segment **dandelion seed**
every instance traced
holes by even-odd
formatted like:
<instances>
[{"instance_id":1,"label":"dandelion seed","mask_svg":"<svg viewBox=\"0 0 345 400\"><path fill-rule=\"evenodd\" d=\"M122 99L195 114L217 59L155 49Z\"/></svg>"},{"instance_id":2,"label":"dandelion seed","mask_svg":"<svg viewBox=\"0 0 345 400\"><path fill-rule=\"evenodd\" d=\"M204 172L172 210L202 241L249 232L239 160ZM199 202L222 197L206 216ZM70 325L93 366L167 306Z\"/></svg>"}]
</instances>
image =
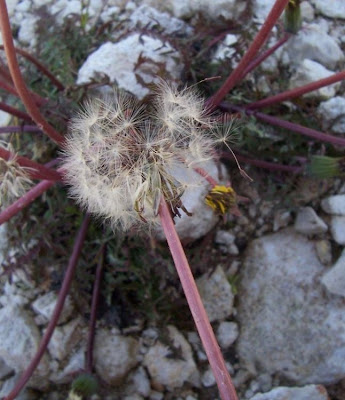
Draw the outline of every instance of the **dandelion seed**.
<instances>
[{"instance_id":1,"label":"dandelion seed","mask_svg":"<svg viewBox=\"0 0 345 400\"><path fill-rule=\"evenodd\" d=\"M0 206L6 206L11 203L14 199L18 198L24 194L28 190L32 183L31 179L29 177L30 168L20 166L16 160L16 156L12 147L11 144L0 140L0 146L15 155L7 161L1 158L0 159Z\"/></svg>"},{"instance_id":2,"label":"dandelion seed","mask_svg":"<svg viewBox=\"0 0 345 400\"><path fill-rule=\"evenodd\" d=\"M201 167L204 162L213 159L218 139L206 134L211 125L211 120L203 106L203 100L192 90L187 88L179 92L176 88L162 82L158 87L153 108L145 107L126 95L116 92L104 99L96 99L85 103L83 111L72 121L66 143L63 168L66 172L66 181L71 185L70 194L90 212L102 216L111 222L114 228L128 229L135 225L139 225L145 222L152 226L159 222L157 216L161 196L163 196L175 215L180 215L179 208L187 213L182 203L181 198L186 188L186 182L174 177L174 171L183 169L185 177L190 175L194 168Z\"/></svg>"}]
</instances>

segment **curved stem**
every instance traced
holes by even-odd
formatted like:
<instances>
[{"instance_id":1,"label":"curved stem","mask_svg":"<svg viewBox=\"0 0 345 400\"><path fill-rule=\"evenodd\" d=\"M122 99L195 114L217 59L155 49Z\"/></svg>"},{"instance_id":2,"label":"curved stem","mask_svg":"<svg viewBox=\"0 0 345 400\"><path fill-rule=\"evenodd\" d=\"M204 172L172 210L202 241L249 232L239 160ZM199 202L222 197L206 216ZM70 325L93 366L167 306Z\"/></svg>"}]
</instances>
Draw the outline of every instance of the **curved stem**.
<instances>
[{"instance_id":1,"label":"curved stem","mask_svg":"<svg viewBox=\"0 0 345 400\"><path fill-rule=\"evenodd\" d=\"M24 57L37 67L44 75L46 75L57 88L57 89L61 91L64 90L64 86L47 68L39 61L36 58L26 51L22 49L15 47L16 52ZM4 51L4 46L0 45L0 49Z\"/></svg>"},{"instance_id":2,"label":"curved stem","mask_svg":"<svg viewBox=\"0 0 345 400\"><path fill-rule=\"evenodd\" d=\"M174 223L163 195L160 202L159 214L164 232L185 294L190 309L206 353L212 370L217 383L222 400L238 400L237 394L227 369L222 355L204 307L182 246L176 231Z\"/></svg>"},{"instance_id":3,"label":"curved stem","mask_svg":"<svg viewBox=\"0 0 345 400\"><path fill-rule=\"evenodd\" d=\"M14 400L16 397L24 387L36 369L48 345L57 324L60 316L63 309L64 303L70 288L72 280L82 248L86 235L90 219L89 215L86 215L76 237L73 250L58 297L56 305L49 323L40 343L38 350L33 359L9 395L7 395L3 400Z\"/></svg>"},{"instance_id":4,"label":"curved stem","mask_svg":"<svg viewBox=\"0 0 345 400\"><path fill-rule=\"evenodd\" d=\"M220 89L206 103L209 110L211 111L217 107L227 94L240 80L244 78L244 71L266 41L272 29L289 2L289 0L276 0L274 5L263 25L255 37L252 43L236 68L232 72Z\"/></svg>"},{"instance_id":5,"label":"curved stem","mask_svg":"<svg viewBox=\"0 0 345 400\"><path fill-rule=\"evenodd\" d=\"M0 0L0 27L4 46L8 63L8 66L16 89L27 110L31 117L38 126L40 128L55 142L60 145L63 143L64 139L44 118L35 104L26 86L20 71L15 52L11 30L9 22L8 14L5 0Z\"/></svg>"}]
</instances>

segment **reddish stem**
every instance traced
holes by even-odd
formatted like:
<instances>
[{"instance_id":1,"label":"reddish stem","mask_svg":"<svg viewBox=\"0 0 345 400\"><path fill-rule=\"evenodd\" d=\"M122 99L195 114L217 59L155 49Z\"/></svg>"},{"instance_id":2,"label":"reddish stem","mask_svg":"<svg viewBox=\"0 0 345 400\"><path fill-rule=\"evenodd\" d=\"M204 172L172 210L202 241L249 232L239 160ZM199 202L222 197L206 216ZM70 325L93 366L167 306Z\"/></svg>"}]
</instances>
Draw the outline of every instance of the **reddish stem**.
<instances>
[{"instance_id":1,"label":"reddish stem","mask_svg":"<svg viewBox=\"0 0 345 400\"><path fill-rule=\"evenodd\" d=\"M237 111L241 111L248 115L254 116L256 118L272 125L276 126L296 132L308 137L325 142L330 143L336 146L345 146L345 139L328 134L323 133L319 131L309 128L305 127L301 125L277 118L277 117L267 115L259 112L246 109L243 107L236 106L227 104L228 103L221 103L221 108L227 111L233 110L239 112Z\"/></svg>"},{"instance_id":2,"label":"reddish stem","mask_svg":"<svg viewBox=\"0 0 345 400\"><path fill-rule=\"evenodd\" d=\"M213 187L219 184L218 183L214 178L213 178L202 168L198 167L193 167L194 171L198 173L200 175Z\"/></svg>"},{"instance_id":3,"label":"reddish stem","mask_svg":"<svg viewBox=\"0 0 345 400\"><path fill-rule=\"evenodd\" d=\"M50 180L44 180L35 186L26 193L20 198L13 203L0 213L0 225L7 221L17 214L26 207L30 205L34 200L40 196L52 186L56 183Z\"/></svg>"},{"instance_id":4,"label":"reddish stem","mask_svg":"<svg viewBox=\"0 0 345 400\"><path fill-rule=\"evenodd\" d=\"M18 48L15 48L16 53L20 54L28 60L33 64L45 75L46 75L57 88L57 89L61 91L64 90L64 86L47 68L39 61L36 58L26 51ZM4 46L0 46L0 50L4 50Z\"/></svg>"},{"instance_id":5,"label":"reddish stem","mask_svg":"<svg viewBox=\"0 0 345 400\"><path fill-rule=\"evenodd\" d=\"M43 132L35 125L22 125L20 126L10 126L0 127L0 134L3 133L13 133L32 132L36 132L38 133Z\"/></svg>"},{"instance_id":6,"label":"reddish stem","mask_svg":"<svg viewBox=\"0 0 345 400\"><path fill-rule=\"evenodd\" d=\"M1 147L0 148L0 158L1 158L7 161L11 160L15 160L20 166L27 168L27 172L29 176L33 179L42 179L54 181L61 181L61 174L57 171L53 170L22 156L19 156Z\"/></svg>"},{"instance_id":7,"label":"reddish stem","mask_svg":"<svg viewBox=\"0 0 345 400\"><path fill-rule=\"evenodd\" d=\"M24 373L22 375L12 391L3 400L14 400L16 397L24 387L36 369L48 345L57 324L63 308L65 300L70 288L72 280L86 235L90 219L89 215L86 215L76 237L73 249L64 278L53 313L46 330L43 336L36 354Z\"/></svg>"},{"instance_id":8,"label":"reddish stem","mask_svg":"<svg viewBox=\"0 0 345 400\"><path fill-rule=\"evenodd\" d=\"M345 71L341 71L331 76L302 86L297 88L286 91L274 96L271 96L267 98L250 104L246 106L246 109L257 109L276 104L280 102L292 99L321 88L327 86L345 79Z\"/></svg>"},{"instance_id":9,"label":"reddish stem","mask_svg":"<svg viewBox=\"0 0 345 400\"><path fill-rule=\"evenodd\" d=\"M207 108L211 111L217 107L227 94L240 80L244 78L244 71L266 41L272 29L289 2L289 0L276 0L276 1L266 20L254 39L251 45L236 68L232 72L220 89L206 102Z\"/></svg>"},{"instance_id":10,"label":"reddish stem","mask_svg":"<svg viewBox=\"0 0 345 400\"><path fill-rule=\"evenodd\" d=\"M252 71L266 59L271 55L280 47L288 41L292 34L286 33L284 37L280 39L277 43L270 48L265 51L250 63L244 71L243 74L242 79L249 73Z\"/></svg>"},{"instance_id":11,"label":"reddish stem","mask_svg":"<svg viewBox=\"0 0 345 400\"><path fill-rule=\"evenodd\" d=\"M16 89L28 112L36 124L40 128L55 142L60 145L63 143L64 139L44 118L35 104L26 86L20 71L15 52L6 4L5 0L0 0L0 27L4 46L8 63L8 66Z\"/></svg>"},{"instance_id":12,"label":"reddish stem","mask_svg":"<svg viewBox=\"0 0 345 400\"><path fill-rule=\"evenodd\" d=\"M0 80L0 88L17 97L19 97L19 96L16 90L13 86L2 80ZM33 98L37 106L41 106L46 103L48 101L35 93L31 91L29 91L30 94Z\"/></svg>"},{"instance_id":13,"label":"reddish stem","mask_svg":"<svg viewBox=\"0 0 345 400\"><path fill-rule=\"evenodd\" d=\"M11 106L10 106L3 102L0 102L0 110L4 111L14 116L24 120L28 122L33 122L31 116L26 113L19 110Z\"/></svg>"},{"instance_id":14,"label":"reddish stem","mask_svg":"<svg viewBox=\"0 0 345 400\"><path fill-rule=\"evenodd\" d=\"M179 238L176 231L174 223L165 200L162 195L160 204L159 213L160 218L175 265L190 309L206 353L212 370L217 383L222 400L238 400L237 394L227 369L222 355L201 299L189 265Z\"/></svg>"},{"instance_id":15,"label":"reddish stem","mask_svg":"<svg viewBox=\"0 0 345 400\"><path fill-rule=\"evenodd\" d=\"M268 169L274 171L279 171L291 173L299 173L303 172L303 167L299 166L292 166L275 163L262 160L252 159L254 158L249 158L239 154L236 151L236 158L241 162L256 166L256 167ZM225 158L230 160L234 160L232 155L225 152L222 152L220 155L221 158Z\"/></svg>"},{"instance_id":16,"label":"reddish stem","mask_svg":"<svg viewBox=\"0 0 345 400\"><path fill-rule=\"evenodd\" d=\"M93 353L95 333L97 314L99 299L101 279L102 278L104 262L105 244L102 244L100 251L99 258L96 270L96 274L93 289L90 320L89 323L89 329L87 346L86 357L86 366L85 368L86 372L92 374L93 364Z\"/></svg>"}]
</instances>

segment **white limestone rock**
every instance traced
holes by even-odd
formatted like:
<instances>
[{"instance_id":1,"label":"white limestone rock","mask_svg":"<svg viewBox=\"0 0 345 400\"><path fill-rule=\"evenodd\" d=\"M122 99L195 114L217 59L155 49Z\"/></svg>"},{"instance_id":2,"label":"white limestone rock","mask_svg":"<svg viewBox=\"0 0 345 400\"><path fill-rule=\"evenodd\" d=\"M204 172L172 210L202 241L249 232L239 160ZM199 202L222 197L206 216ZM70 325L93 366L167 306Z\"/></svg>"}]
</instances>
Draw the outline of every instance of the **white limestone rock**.
<instances>
[{"instance_id":1,"label":"white limestone rock","mask_svg":"<svg viewBox=\"0 0 345 400\"><path fill-rule=\"evenodd\" d=\"M183 205L192 216L189 216L181 210L181 217L174 217L175 227L181 240L191 241L196 240L202 237L212 229L220 219L209 206L205 202L205 198L210 190L210 184L199 174L191 167L186 174L186 168L175 168L173 174L178 181L185 183L186 188L181 198ZM218 181L219 170L215 162L204 162L202 168L214 179ZM159 225L154 233L159 240L165 240L165 236L161 227ZM229 178L228 174L223 167L222 172L223 179L221 183L227 182Z\"/></svg>"},{"instance_id":2,"label":"white limestone rock","mask_svg":"<svg viewBox=\"0 0 345 400\"><path fill-rule=\"evenodd\" d=\"M334 74L334 72L327 69L324 66L317 62L309 59L304 59L300 65L297 68L290 80L289 87L291 89L308 84L315 81L328 77ZM318 98L327 99L331 98L335 96L336 92L340 87L339 83L334 84L330 85L311 92L303 96L310 97L314 97Z\"/></svg>"},{"instance_id":3,"label":"white limestone rock","mask_svg":"<svg viewBox=\"0 0 345 400\"><path fill-rule=\"evenodd\" d=\"M278 387L266 393L261 393L257 394L249 400L251 400L306 400L328 400L329 398L326 389L321 385L309 385L302 387Z\"/></svg>"},{"instance_id":4,"label":"white limestone rock","mask_svg":"<svg viewBox=\"0 0 345 400\"><path fill-rule=\"evenodd\" d=\"M330 225L330 229L332 234L333 239L339 244L341 245L345 245L345 216L341 216L335 215L331 217Z\"/></svg>"},{"instance_id":5,"label":"white limestone rock","mask_svg":"<svg viewBox=\"0 0 345 400\"><path fill-rule=\"evenodd\" d=\"M77 318L62 326L56 327L49 344L48 347L49 352L52 358L61 362L71 354L73 350L76 346L81 340L81 322L82 322L80 318Z\"/></svg>"},{"instance_id":6,"label":"white limestone rock","mask_svg":"<svg viewBox=\"0 0 345 400\"><path fill-rule=\"evenodd\" d=\"M247 8L247 2L244 0L215 0L211 2L207 0L167 0L163 2L159 0L145 0L145 3L150 5L158 9L172 13L175 17L182 18L190 18L199 13L200 13L208 19L215 20L222 18L226 20L233 20L238 18Z\"/></svg>"},{"instance_id":7,"label":"white limestone rock","mask_svg":"<svg viewBox=\"0 0 345 400\"><path fill-rule=\"evenodd\" d=\"M322 208L326 213L334 215L340 215L345 216L345 194L341 194L337 195L331 196L322 200L321 205Z\"/></svg>"},{"instance_id":8,"label":"white limestone rock","mask_svg":"<svg viewBox=\"0 0 345 400\"><path fill-rule=\"evenodd\" d=\"M39 332L30 314L25 310L16 306L9 305L0 309L0 357L5 360L7 365L18 373L21 373L27 367L37 351L41 337ZM45 354L36 370L35 375L41 377L47 376L49 369L48 357ZM35 378L30 384L36 386L34 382Z\"/></svg>"},{"instance_id":9,"label":"white limestone rock","mask_svg":"<svg viewBox=\"0 0 345 400\"><path fill-rule=\"evenodd\" d=\"M322 278L322 282L330 293L338 295L345 297L345 250L343 250L342 254L332 268L327 272L325 274Z\"/></svg>"},{"instance_id":10,"label":"white limestone rock","mask_svg":"<svg viewBox=\"0 0 345 400\"><path fill-rule=\"evenodd\" d=\"M144 396L145 398L149 396L151 389L150 382L147 373L144 368L141 366L139 368L132 373L130 375L127 381L126 388L126 395L128 396L132 396L136 394L139 395Z\"/></svg>"},{"instance_id":11,"label":"white limestone rock","mask_svg":"<svg viewBox=\"0 0 345 400\"><path fill-rule=\"evenodd\" d=\"M85 346L82 346L81 348L71 354L66 364L62 370L53 371L48 379L56 384L65 384L70 383L72 374L75 374L76 371L82 371L85 367Z\"/></svg>"},{"instance_id":12,"label":"white limestone rock","mask_svg":"<svg viewBox=\"0 0 345 400\"><path fill-rule=\"evenodd\" d=\"M226 349L230 347L236 340L239 334L239 331L238 324L234 322L222 321L219 325L216 333L219 344L221 348Z\"/></svg>"},{"instance_id":13,"label":"white limestone rock","mask_svg":"<svg viewBox=\"0 0 345 400\"><path fill-rule=\"evenodd\" d=\"M221 266L217 266L215 270L211 275L207 273L196 280L197 285L206 310L209 318L210 322L221 321L229 317L233 311L233 306L234 296L232 292L231 286Z\"/></svg>"},{"instance_id":14,"label":"white limestone rock","mask_svg":"<svg viewBox=\"0 0 345 400\"><path fill-rule=\"evenodd\" d=\"M109 385L119 385L126 375L137 363L138 343L134 338L123 336L106 329L97 329L95 337L94 357L95 369L98 375Z\"/></svg>"},{"instance_id":15,"label":"white limestone rock","mask_svg":"<svg viewBox=\"0 0 345 400\"><path fill-rule=\"evenodd\" d=\"M82 84L90 82L98 74L102 74L107 76L112 83L116 83L119 87L132 93L140 99L144 98L149 93L149 89L141 84L142 81L148 84L153 82L158 83L157 76L160 69L164 66L164 72L167 73L167 78L175 80L179 79L183 66L181 62L179 53L169 44L151 36L134 33L127 37L116 43L109 42L105 43L89 56L78 72L77 84ZM146 59L138 66L139 59Z\"/></svg>"},{"instance_id":16,"label":"white limestone rock","mask_svg":"<svg viewBox=\"0 0 345 400\"><path fill-rule=\"evenodd\" d=\"M343 361L345 352L345 338L343 331L345 320L345 306L342 298L328 295L320 281L321 277L328 269L320 263L316 253L314 243L291 229L286 229L277 233L257 239L248 246L246 257L241 268L241 278L238 297L237 318L240 328L240 335L236 342L238 353L243 364L253 373L267 373L276 376L280 379L286 379L299 385L315 382L323 384L334 383L345 377L345 365Z\"/></svg>"},{"instance_id":17,"label":"white limestone rock","mask_svg":"<svg viewBox=\"0 0 345 400\"><path fill-rule=\"evenodd\" d=\"M316 112L322 117L323 125L324 129L330 129L334 132L344 134L345 132L345 97L336 96L326 101L321 102Z\"/></svg>"},{"instance_id":18,"label":"white limestone rock","mask_svg":"<svg viewBox=\"0 0 345 400\"><path fill-rule=\"evenodd\" d=\"M254 14L259 21L262 22L265 20L272 8L275 2L275 0L254 0L253 5L253 10Z\"/></svg>"},{"instance_id":19,"label":"white limestone rock","mask_svg":"<svg viewBox=\"0 0 345 400\"><path fill-rule=\"evenodd\" d=\"M315 7L318 12L327 17L345 19L345 4L343 0L327 0L329 1L321 0L311 0L311 1Z\"/></svg>"},{"instance_id":20,"label":"white limestone rock","mask_svg":"<svg viewBox=\"0 0 345 400\"><path fill-rule=\"evenodd\" d=\"M303 207L298 213L296 218L294 227L296 231L305 235L311 235L318 234L326 232L328 228L326 224L316 213L312 207Z\"/></svg>"},{"instance_id":21,"label":"white limestone rock","mask_svg":"<svg viewBox=\"0 0 345 400\"><path fill-rule=\"evenodd\" d=\"M315 14L314 9L310 3L308 2L310 1L302 1L300 4L301 11L301 15L302 19L308 22L310 22L314 21L315 17Z\"/></svg>"},{"instance_id":22,"label":"white limestone rock","mask_svg":"<svg viewBox=\"0 0 345 400\"><path fill-rule=\"evenodd\" d=\"M195 375L198 374L196 365L193 358L191 347L182 334L173 326L168 326L167 328L171 345L167 346L160 342L158 342L148 350L144 358L144 365L147 369L151 378L151 381L156 385L162 385L170 391L174 391L174 389L181 387L184 383L195 379ZM178 351L179 355L178 357L174 357L175 351Z\"/></svg>"},{"instance_id":23,"label":"white limestone rock","mask_svg":"<svg viewBox=\"0 0 345 400\"><path fill-rule=\"evenodd\" d=\"M237 50L232 46L238 42L238 38L237 35L231 34L227 34L224 39L220 42L215 52L212 57L212 62L217 63L217 62L225 60L227 58L231 58Z\"/></svg>"},{"instance_id":24,"label":"white limestone rock","mask_svg":"<svg viewBox=\"0 0 345 400\"><path fill-rule=\"evenodd\" d=\"M40 317L38 322L42 324L49 322L55 308L58 295L54 292L49 292L39 297L31 304L32 308ZM61 324L65 323L70 318L74 311L74 307L70 296L68 295L66 298L64 306L58 323Z\"/></svg>"},{"instance_id":25,"label":"white limestone rock","mask_svg":"<svg viewBox=\"0 0 345 400\"><path fill-rule=\"evenodd\" d=\"M165 34L169 34L188 35L192 33L192 28L180 19L173 17L165 12L160 12L156 9L147 5L142 5L137 8L133 12L130 17L130 20L134 27L135 26L139 25L142 27L147 27L151 28L157 25L162 29Z\"/></svg>"},{"instance_id":26,"label":"white limestone rock","mask_svg":"<svg viewBox=\"0 0 345 400\"><path fill-rule=\"evenodd\" d=\"M344 54L334 38L321 29L319 24L309 24L298 32L298 34L293 36L285 45L285 49L289 56L290 62L295 65L299 65L303 60L308 59L317 62L330 69L334 69L338 64L344 60Z\"/></svg>"}]
</instances>

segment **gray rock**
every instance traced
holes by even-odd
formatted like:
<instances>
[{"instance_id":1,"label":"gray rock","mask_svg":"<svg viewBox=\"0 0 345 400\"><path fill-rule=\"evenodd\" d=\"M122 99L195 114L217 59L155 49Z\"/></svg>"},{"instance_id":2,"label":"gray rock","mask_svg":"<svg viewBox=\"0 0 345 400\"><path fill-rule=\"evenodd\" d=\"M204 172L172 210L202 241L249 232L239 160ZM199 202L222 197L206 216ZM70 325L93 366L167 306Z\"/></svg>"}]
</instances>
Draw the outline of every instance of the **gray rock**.
<instances>
[{"instance_id":1,"label":"gray rock","mask_svg":"<svg viewBox=\"0 0 345 400\"><path fill-rule=\"evenodd\" d=\"M138 394L148 398L149 395L151 390L150 383L149 379L145 370L142 366L136 370L132 373L131 373L127 382L126 391L126 395L130 395L133 396L134 394Z\"/></svg>"},{"instance_id":2,"label":"gray rock","mask_svg":"<svg viewBox=\"0 0 345 400\"><path fill-rule=\"evenodd\" d=\"M326 287L329 292L335 294L345 297L345 250L343 250L342 254L332 268L323 276L321 281Z\"/></svg>"},{"instance_id":3,"label":"gray rock","mask_svg":"<svg viewBox=\"0 0 345 400\"><path fill-rule=\"evenodd\" d=\"M0 398L5 398L5 396L9 394L12 389L13 389L16 383L19 378L19 376L15 376L5 381L0 388ZM16 396L16 400L35 400L37 399L37 395L31 391L32 390L25 388L20 394Z\"/></svg>"},{"instance_id":4,"label":"gray rock","mask_svg":"<svg viewBox=\"0 0 345 400\"><path fill-rule=\"evenodd\" d=\"M291 90L296 87L302 86L321 79L326 78L334 74L334 72L327 69L319 63L306 58L301 63L297 68L290 80L289 86ZM337 83L330 85L311 92L303 96L309 97L313 97L327 99L334 97L336 93L340 86L339 83Z\"/></svg>"},{"instance_id":5,"label":"gray rock","mask_svg":"<svg viewBox=\"0 0 345 400\"><path fill-rule=\"evenodd\" d=\"M8 366L2 358L0 358L0 380L6 379L13 371L13 369Z\"/></svg>"},{"instance_id":6,"label":"gray rock","mask_svg":"<svg viewBox=\"0 0 345 400\"><path fill-rule=\"evenodd\" d=\"M239 355L244 364L251 372L275 374L280 378L287 379L299 385L315 382L325 384L335 382L345 376L345 366L344 362L345 344L344 326L345 322L345 306L341 298L328 297L319 278L328 270L318 260L313 242L289 229L260 238L250 244L241 271L242 275L239 287L239 301L237 317L240 327L240 334L236 343Z\"/></svg>"},{"instance_id":7,"label":"gray rock","mask_svg":"<svg viewBox=\"0 0 345 400\"><path fill-rule=\"evenodd\" d=\"M307 59L315 61L327 68L334 69L338 63L344 61L344 56L342 51L335 40L320 28L319 24L308 24L295 35L289 41L285 47L286 50L292 63L296 65L300 64L303 60Z\"/></svg>"},{"instance_id":8,"label":"gray rock","mask_svg":"<svg viewBox=\"0 0 345 400\"><path fill-rule=\"evenodd\" d=\"M341 245L345 245L345 216L339 216L335 215L331 217L330 225L330 229L332 234L332 236L335 241L336 242Z\"/></svg>"},{"instance_id":9,"label":"gray rock","mask_svg":"<svg viewBox=\"0 0 345 400\"><path fill-rule=\"evenodd\" d=\"M95 339L94 355L95 369L98 375L101 376L104 381L110 385L118 385L126 375L137 363L138 342L133 337L125 337L105 329L97 329Z\"/></svg>"},{"instance_id":10,"label":"gray rock","mask_svg":"<svg viewBox=\"0 0 345 400\"><path fill-rule=\"evenodd\" d=\"M159 65L164 65L164 71L173 79L179 79L183 65L177 60L180 59L179 53L166 42L163 42L159 39L146 35L135 33L116 43L109 42L105 43L89 56L85 62L79 70L77 84L89 83L97 74L103 74L109 77L111 83L117 83L119 87L132 93L141 99L149 93L149 89L143 86L137 78L137 76L146 83L158 82L157 74L159 71ZM144 57L146 60L138 68L137 64L140 57Z\"/></svg>"},{"instance_id":11,"label":"gray rock","mask_svg":"<svg viewBox=\"0 0 345 400\"><path fill-rule=\"evenodd\" d=\"M345 19L345 3L341 0L333 0L329 1L321 0L311 0L311 1L314 5L317 11L324 15L324 16L332 18L338 18Z\"/></svg>"},{"instance_id":12,"label":"gray rock","mask_svg":"<svg viewBox=\"0 0 345 400\"><path fill-rule=\"evenodd\" d=\"M32 304L32 308L35 312L41 316L41 322L46 323L50 320L57 302L57 294L54 292L49 292L37 298ZM71 316L74 310L74 307L70 296L67 296L64 306L63 310L59 319L59 324L65 323Z\"/></svg>"},{"instance_id":13,"label":"gray rock","mask_svg":"<svg viewBox=\"0 0 345 400\"><path fill-rule=\"evenodd\" d=\"M322 117L324 129L330 129L337 133L345 133L345 97L336 96L335 97L323 102L321 102L317 110L318 114ZM345 214L345 207L344 212Z\"/></svg>"},{"instance_id":14,"label":"gray rock","mask_svg":"<svg viewBox=\"0 0 345 400\"><path fill-rule=\"evenodd\" d=\"M234 297L231 287L225 274L222 268L219 265L211 275L205 274L196 281L202 299L209 318L211 322L224 320L232 314Z\"/></svg>"},{"instance_id":15,"label":"gray rock","mask_svg":"<svg viewBox=\"0 0 345 400\"><path fill-rule=\"evenodd\" d=\"M216 235L215 240L216 244L220 245L222 252L227 253L231 255L238 255L239 251L235 243L235 235L227 231L219 230Z\"/></svg>"},{"instance_id":16,"label":"gray rock","mask_svg":"<svg viewBox=\"0 0 345 400\"><path fill-rule=\"evenodd\" d=\"M64 325L56 328L49 343L48 348L49 352L53 359L61 361L63 360L71 354L73 349L82 339L80 326L81 324L81 318L77 318Z\"/></svg>"},{"instance_id":17,"label":"gray rock","mask_svg":"<svg viewBox=\"0 0 345 400\"><path fill-rule=\"evenodd\" d=\"M305 235L312 235L327 232L328 228L324 221L318 216L312 207L303 207L298 213L296 218L294 227L296 231Z\"/></svg>"},{"instance_id":18,"label":"gray rock","mask_svg":"<svg viewBox=\"0 0 345 400\"><path fill-rule=\"evenodd\" d=\"M308 385L303 387L278 387L266 393L257 394L249 400L312 400L329 400L326 389L320 385Z\"/></svg>"},{"instance_id":19,"label":"gray rock","mask_svg":"<svg viewBox=\"0 0 345 400\"><path fill-rule=\"evenodd\" d=\"M301 15L303 20L310 22L314 21L315 15L314 9L311 4L307 1L302 1L300 5L301 11Z\"/></svg>"},{"instance_id":20,"label":"gray rock","mask_svg":"<svg viewBox=\"0 0 345 400\"><path fill-rule=\"evenodd\" d=\"M192 33L192 28L188 26L185 22L166 13L159 12L158 10L147 5L141 5L131 14L130 19L134 26L138 24L143 27L146 26L151 27L159 24L159 27L162 28L165 34L172 34L177 33L181 35L187 35Z\"/></svg>"},{"instance_id":21,"label":"gray rock","mask_svg":"<svg viewBox=\"0 0 345 400\"><path fill-rule=\"evenodd\" d=\"M238 325L234 322L233 322L224 321L219 324L217 331L217 338L220 346L224 349L226 349L232 345L236 340L238 336L239 332L239 330Z\"/></svg>"},{"instance_id":22,"label":"gray rock","mask_svg":"<svg viewBox=\"0 0 345 400\"><path fill-rule=\"evenodd\" d=\"M49 378L51 381L57 384L65 384L70 383L72 375L78 371L82 371L85 367L85 346L72 353L66 364L62 370L57 370L52 372Z\"/></svg>"},{"instance_id":23,"label":"gray rock","mask_svg":"<svg viewBox=\"0 0 345 400\"><path fill-rule=\"evenodd\" d=\"M275 0L254 0L253 4L253 8L254 14L260 21L264 21L267 16L271 10L275 2Z\"/></svg>"},{"instance_id":24,"label":"gray rock","mask_svg":"<svg viewBox=\"0 0 345 400\"><path fill-rule=\"evenodd\" d=\"M171 391L182 386L187 381L194 380L197 373L197 368L193 358L192 350L190 345L179 331L174 326L168 326L169 339L172 341L170 346L163 345L160 341L149 349L144 358L144 365L148 370L152 382L159 385L162 385ZM173 357L177 352L178 356Z\"/></svg>"},{"instance_id":25,"label":"gray rock","mask_svg":"<svg viewBox=\"0 0 345 400\"><path fill-rule=\"evenodd\" d=\"M326 212L333 215L340 215L345 216L345 194L341 194L337 195L331 196L322 200L321 205L322 209Z\"/></svg>"},{"instance_id":26,"label":"gray rock","mask_svg":"<svg viewBox=\"0 0 345 400\"><path fill-rule=\"evenodd\" d=\"M0 309L0 357L5 360L7 365L18 373L21 373L27 367L37 351L40 340L40 334L33 320L27 311L16 306L8 306ZM49 372L49 366L48 357L45 355L42 359L35 373L36 376L45 377ZM36 386L36 381L31 379L30 385Z\"/></svg>"},{"instance_id":27,"label":"gray rock","mask_svg":"<svg viewBox=\"0 0 345 400\"><path fill-rule=\"evenodd\" d=\"M236 19L244 12L247 7L246 1L242 0L215 0L211 2L207 0L167 0L163 2L159 0L145 0L145 3L147 3L158 9L171 12L175 17L182 18L189 18L199 13L203 14L206 18L214 20L221 18L228 20Z\"/></svg>"}]
</instances>

